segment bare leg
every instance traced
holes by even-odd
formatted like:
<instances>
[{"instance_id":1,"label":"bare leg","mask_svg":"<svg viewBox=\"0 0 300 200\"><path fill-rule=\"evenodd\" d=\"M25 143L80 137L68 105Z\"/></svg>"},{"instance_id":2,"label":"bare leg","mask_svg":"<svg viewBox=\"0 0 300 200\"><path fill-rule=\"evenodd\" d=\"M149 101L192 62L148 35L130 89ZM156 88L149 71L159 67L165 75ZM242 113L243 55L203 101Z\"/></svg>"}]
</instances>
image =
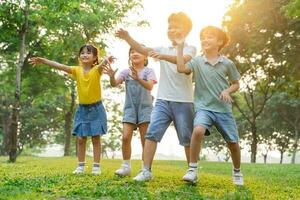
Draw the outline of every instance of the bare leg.
<instances>
[{"instance_id":1,"label":"bare leg","mask_svg":"<svg viewBox=\"0 0 300 200\"><path fill-rule=\"evenodd\" d=\"M143 123L139 125L139 129L141 142L142 146L142 159L144 162L144 151L145 141L145 137L149 123Z\"/></svg>"},{"instance_id":2,"label":"bare leg","mask_svg":"<svg viewBox=\"0 0 300 200\"><path fill-rule=\"evenodd\" d=\"M231 156L234 168L237 169L241 168L240 167L241 158L240 147L238 143L232 143L228 142L227 145L228 143L228 147L231 153Z\"/></svg>"},{"instance_id":3,"label":"bare leg","mask_svg":"<svg viewBox=\"0 0 300 200\"><path fill-rule=\"evenodd\" d=\"M187 163L189 166L190 160L190 146L185 146L184 148L186 157Z\"/></svg>"},{"instance_id":4,"label":"bare leg","mask_svg":"<svg viewBox=\"0 0 300 200\"><path fill-rule=\"evenodd\" d=\"M131 156L131 143L134 127L135 129L135 125L128 123L123 123L123 127L122 142L122 150L123 160L130 160Z\"/></svg>"},{"instance_id":5,"label":"bare leg","mask_svg":"<svg viewBox=\"0 0 300 200\"><path fill-rule=\"evenodd\" d=\"M100 163L101 151L101 140L100 136L93 136L92 139L93 147L94 163Z\"/></svg>"},{"instance_id":6,"label":"bare leg","mask_svg":"<svg viewBox=\"0 0 300 200\"><path fill-rule=\"evenodd\" d=\"M87 138L88 137L77 137L78 153L78 162L85 162L86 145Z\"/></svg>"},{"instance_id":7,"label":"bare leg","mask_svg":"<svg viewBox=\"0 0 300 200\"><path fill-rule=\"evenodd\" d=\"M153 160L156 150L157 146L157 142L156 141L152 141L147 139L145 140L144 155L144 167L148 168L152 168L151 167Z\"/></svg>"},{"instance_id":8,"label":"bare leg","mask_svg":"<svg viewBox=\"0 0 300 200\"><path fill-rule=\"evenodd\" d=\"M207 129L201 126L196 126L194 128L191 140L190 153L190 162L193 163L197 163L199 156L199 152L200 154L202 140L204 139L204 135L206 130Z\"/></svg>"}]
</instances>

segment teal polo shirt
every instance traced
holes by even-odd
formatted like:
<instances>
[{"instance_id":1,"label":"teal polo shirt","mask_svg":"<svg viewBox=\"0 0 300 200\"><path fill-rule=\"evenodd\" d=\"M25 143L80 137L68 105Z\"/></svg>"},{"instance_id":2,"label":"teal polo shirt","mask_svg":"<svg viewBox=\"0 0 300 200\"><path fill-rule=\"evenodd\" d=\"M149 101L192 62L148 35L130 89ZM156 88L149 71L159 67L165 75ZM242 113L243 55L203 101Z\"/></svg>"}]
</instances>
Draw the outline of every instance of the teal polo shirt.
<instances>
[{"instance_id":1,"label":"teal polo shirt","mask_svg":"<svg viewBox=\"0 0 300 200\"><path fill-rule=\"evenodd\" d=\"M186 65L192 70L194 77L195 84L194 97L194 102L195 110L203 109L215 112L228 113L232 113L232 107L231 103L227 103L219 99L219 97L222 91L230 87L230 82L236 80L240 80L240 75L234 63L230 60L224 56L220 56L215 64L211 65L203 54L202 56L197 56L190 60Z\"/></svg>"}]
</instances>

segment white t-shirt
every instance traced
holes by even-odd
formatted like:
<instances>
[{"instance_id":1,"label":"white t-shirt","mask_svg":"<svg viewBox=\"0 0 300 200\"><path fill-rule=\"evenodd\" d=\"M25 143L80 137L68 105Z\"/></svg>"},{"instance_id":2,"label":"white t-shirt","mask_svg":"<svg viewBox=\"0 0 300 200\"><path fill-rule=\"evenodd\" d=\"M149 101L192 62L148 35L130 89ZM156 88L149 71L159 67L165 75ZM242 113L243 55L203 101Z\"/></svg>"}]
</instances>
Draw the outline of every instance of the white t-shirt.
<instances>
[{"instance_id":1,"label":"white t-shirt","mask_svg":"<svg viewBox=\"0 0 300 200\"><path fill-rule=\"evenodd\" d=\"M164 60L160 60L160 76L158 86L157 99L168 100L166 101L183 102L193 102L192 74L187 75L183 73L177 73L177 65ZM162 54L177 56L177 51L176 47L157 47L152 49ZM192 57L196 56L196 48L192 46L185 45L183 51L183 55L188 55Z\"/></svg>"}]
</instances>

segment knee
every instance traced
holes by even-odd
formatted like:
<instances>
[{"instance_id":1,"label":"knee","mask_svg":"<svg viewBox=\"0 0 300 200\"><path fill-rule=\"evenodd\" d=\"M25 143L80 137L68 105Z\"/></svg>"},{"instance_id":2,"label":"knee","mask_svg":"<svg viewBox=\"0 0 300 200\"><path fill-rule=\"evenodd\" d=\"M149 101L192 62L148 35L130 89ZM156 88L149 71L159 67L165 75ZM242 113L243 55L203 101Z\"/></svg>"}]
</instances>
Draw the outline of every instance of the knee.
<instances>
[{"instance_id":1,"label":"knee","mask_svg":"<svg viewBox=\"0 0 300 200\"><path fill-rule=\"evenodd\" d=\"M206 129L207 128L205 128L201 126L196 126L193 131L193 135L195 135L197 137L204 137Z\"/></svg>"},{"instance_id":2,"label":"knee","mask_svg":"<svg viewBox=\"0 0 300 200\"><path fill-rule=\"evenodd\" d=\"M125 133L124 135L123 133L122 140L123 143L127 143L131 142L131 135L127 133Z\"/></svg>"},{"instance_id":3,"label":"knee","mask_svg":"<svg viewBox=\"0 0 300 200\"><path fill-rule=\"evenodd\" d=\"M228 148L232 151L234 152L239 151L240 151L240 148L239 143L228 142L227 145L228 143Z\"/></svg>"},{"instance_id":4,"label":"knee","mask_svg":"<svg viewBox=\"0 0 300 200\"><path fill-rule=\"evenodd\" d=\"M78 145L82 145L86 144L86 137L78 137L77 139Z\"/></svg>"}]
</instances>

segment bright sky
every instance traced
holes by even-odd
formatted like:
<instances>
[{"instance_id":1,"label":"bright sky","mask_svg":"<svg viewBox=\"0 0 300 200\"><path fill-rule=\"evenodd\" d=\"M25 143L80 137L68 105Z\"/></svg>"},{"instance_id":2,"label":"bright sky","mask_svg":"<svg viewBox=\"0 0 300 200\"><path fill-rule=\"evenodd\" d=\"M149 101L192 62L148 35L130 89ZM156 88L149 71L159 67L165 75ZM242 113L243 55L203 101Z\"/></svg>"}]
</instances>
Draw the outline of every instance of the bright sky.
<instances>
[{"instance_id":1,"label":"bright sky","mask_svg":"<svg viewBox=\"0 0 300 200\"><path fill-rule=\"evenodd\" d=\"M171 13L183 11L190 17L193 23L193 28L186 40L190 44L191 44L197 48L198 53L200 44L199 37L199 33L202 28L208 25L222 26L221 25L222 18L232 0L144 0L144 10L139 18L145 19L150 23L150 27L140 28L142 27L127 28L120 25L121 28L127 29L132 37L139 42L144 44L149 47L166 46L170 45L170 42L167 37L167 18ZM169 128L158 147L156 155L163 154L169 156L175 156L183 159L185 158L183 148L179 146L177 137L174 128ZM108 51L117 58L115 65L120 71L125 68L127 68L128 52L129 47L127 43L118 39L111 37L109 40L109 47ZM132 155L141 154L141 146L138 137L134 137L132 143ZM150 60L148 67L154 68L158 79L159 77L159 63L152 60ZM153 96L156 97L157 85L153 90ZM136 16L129 16L129 20L132 19L136 20Z\"/></svg>"}]
</instances>

